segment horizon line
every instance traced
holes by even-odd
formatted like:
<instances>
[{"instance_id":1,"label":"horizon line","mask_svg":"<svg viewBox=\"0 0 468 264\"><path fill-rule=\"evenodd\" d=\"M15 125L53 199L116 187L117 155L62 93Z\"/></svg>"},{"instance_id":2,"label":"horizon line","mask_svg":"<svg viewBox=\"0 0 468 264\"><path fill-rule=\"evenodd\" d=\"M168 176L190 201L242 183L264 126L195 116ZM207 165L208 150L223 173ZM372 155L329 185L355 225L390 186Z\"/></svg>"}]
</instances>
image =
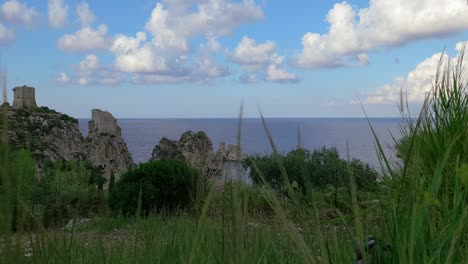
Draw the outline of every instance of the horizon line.
<instances>
[{"instance_id":1,"label":"horizon line","mask_svg":"<svg viewBox=\"0 0 468 264\"><path fill-rule=\"evenodd\" d=\"M399 116L389 116L385 117L265 117L265 119L400 119L403 117ZM239 117L119 117L113 116L117 119L235 119L239 119ZM242 117L242 119L261 119L261 117ZM76 119L93 119L90 117L76 117ZM414 117L412 118L416 118L418 117Z\"/></svg>"}]
</instances>

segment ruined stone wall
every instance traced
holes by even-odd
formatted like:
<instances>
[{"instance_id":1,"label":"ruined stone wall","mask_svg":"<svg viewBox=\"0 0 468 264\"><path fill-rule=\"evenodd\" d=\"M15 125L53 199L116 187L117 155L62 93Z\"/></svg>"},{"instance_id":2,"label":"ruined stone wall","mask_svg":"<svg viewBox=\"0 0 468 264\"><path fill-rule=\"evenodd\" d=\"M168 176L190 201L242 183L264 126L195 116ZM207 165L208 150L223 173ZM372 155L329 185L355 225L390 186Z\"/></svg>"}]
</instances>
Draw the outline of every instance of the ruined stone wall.
<instances>
[{"instance_id":1,"label":"ruined stone wall","mask_svg":"<svg viewBox=\"0 0 468 264\"><path fill-rule=\"evenodd\" d=\"M14 97L13 108L17 109L24 108L30 108L35 107L37 106L35 96L35 88L31 87L24 86L20 87L16 87L13 89L14 93Z\"/></svg>"}]
</instances>

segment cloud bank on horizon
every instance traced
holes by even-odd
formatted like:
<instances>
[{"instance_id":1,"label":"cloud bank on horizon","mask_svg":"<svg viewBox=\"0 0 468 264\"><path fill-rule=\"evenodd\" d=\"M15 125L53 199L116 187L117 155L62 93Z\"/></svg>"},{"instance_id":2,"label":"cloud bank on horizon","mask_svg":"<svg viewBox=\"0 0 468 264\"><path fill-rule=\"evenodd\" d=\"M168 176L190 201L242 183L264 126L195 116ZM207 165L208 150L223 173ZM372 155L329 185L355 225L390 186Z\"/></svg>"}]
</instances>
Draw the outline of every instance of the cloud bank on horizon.
<instances>
[{"instance_id":1,"label":"cloud bank on horizon","mask_svg":"<svg viewBox=\"0 0 468 264\"><path fill-rule=\"evenodd\" d=\"M56 40L56 48L64 55L80 56L81 60L57 70L53 79L59 84L82 85L118 85L123 83L142 84L181 84L206 83L233 77L241 83L272 83L297 85L308 72L324 69L367 67L372 61L372 54L401 48L414 43L419 43L433 39L441 39L468 31L468 3L463 0L444 1L436 0L369 0L368 5L364 7L346 1L335 3L324 16L324 29L320 32L304 32L301 38L296 41L297 49L283 49L276 35L272 35L266 40L257 40L254 32L248 33L245 27L269 20L265 2L250 0L173 0L149 1L150 7L145 24L131 32L121 32L110 24L99 20L101 14L93 12L93 2L58 0L48 0L44 7L21 0L6 0L0 6L0 46L8 46L20 41L17 31L23 28L33 30L41 25L40 21L46 20L50 29L62 33ZM404 77L393 76L396 82L381 86L364 94L363 102L369 104L387 104L399 99L400 87L406 87L410 101L421 101L430 88L441 53L430 54ZM246 32L231 45L225 45L238 31ZM460 52L464 38L454 47Z\"/></svg>"},{"instance_id":2,"label":"cloud bank on horizon","mask_svg":"<svg viewBox=\"0 0 468 264\"><path fill-rule=\"evenodd\" d=\"M445 53L441 52L434 54L417 65L415 69L409 72L406 78L398 77L393 84L388 84L378 88L373 92L369 93L363 102L367 104L393 104L400 101L401 91L404 91L407 102L420 102L424 100L426 96L430 91L438 70L443 70L449 67L453 67L460 61L462 61L463 65L468 65L468 56L461 56L461 52L464 50L468 51L466 46L467 42L458 42L455 48L458 53L455 57L451 57ZM468 76L465 77L463 82L468 83Z\"/></svg>"}]
</instances>

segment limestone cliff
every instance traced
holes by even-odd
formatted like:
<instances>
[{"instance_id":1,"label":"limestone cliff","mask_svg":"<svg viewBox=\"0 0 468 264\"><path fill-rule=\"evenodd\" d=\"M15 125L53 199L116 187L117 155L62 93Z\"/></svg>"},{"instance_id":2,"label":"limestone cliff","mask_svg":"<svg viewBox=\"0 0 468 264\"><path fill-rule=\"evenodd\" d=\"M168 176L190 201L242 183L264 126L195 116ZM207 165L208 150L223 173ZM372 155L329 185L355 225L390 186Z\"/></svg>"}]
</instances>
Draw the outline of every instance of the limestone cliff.
<instances>
[{"instance_id":1,"label":"limestone cliff","mask_svg":"<svg viewBox=\"0 0 468 264\"><path fill-rule=\"evenodd\" d=\"M102 169L104 177L109 180L113 173L117 178L120 173L127 171L133 164L133 161L126 144L121 136L121 130L117 123L117 121L110 113L96 109L92 111L92 119L89 123L89 134L87 139L85 140L78 127L78 120L45 107L17 108L7 106L8 122L8 130L9 141L13 150L25 149L31 152L37 163L37 168L38 176L41 176L47 163L49 162L74 160L79 161L88 161L91 165Z\"/></svg>"},{"instance_id":2,"label":"limestone cliff","mask_svg":"<svg viewBox=\"0 0 468 264\"><path fill-rule=\"evenodd\" d=\"M37 107L16 109L8 106L9 139L13 149L26 149L30 151L38 162L39 170L44 167L46 163L50 161L67 160L78 160L83 158L84 143L84 139L78 128L78 121L64 114L59 113L46 107Z\"/></svg>"},{"instance_id":3,"label":"limestone cliff","mask_svg":"<svg viewBox=\"0 0 468 264\"><path fill-rule=\"evenodd\" d=\"M92 119L88 124L89 133L86 142L86 148L85 153L86 157L93 166L102 168L104 179L105 177L108 181L113 173L117 177L122 173L129 169L133 164L133 160L128 150L128 148L121 135L121 129L116 120L111 113L97 109L92 109Z\"/></svg>"}]
</instances>

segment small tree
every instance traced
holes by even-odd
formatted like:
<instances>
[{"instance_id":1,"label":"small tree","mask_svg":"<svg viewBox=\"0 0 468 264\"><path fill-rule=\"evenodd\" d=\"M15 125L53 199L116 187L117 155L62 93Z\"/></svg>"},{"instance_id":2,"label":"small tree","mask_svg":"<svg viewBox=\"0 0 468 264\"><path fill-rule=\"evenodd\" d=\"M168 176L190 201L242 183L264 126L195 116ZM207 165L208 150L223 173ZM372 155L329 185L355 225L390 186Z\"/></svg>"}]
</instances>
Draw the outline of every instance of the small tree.
<instances>
[{"instance_id":1,"label":"small tree","mask_svg":"<svg viewBox=\"0 0 468 264\"><path fill-rule=\"evenodd\" d=\"M174 210L193 207L198 199L206 193L208 182L206 176L199 171L192 168L182 161L170 160L159 160L141 164L125 173L121 177L110 190L109 199L110 206L115 212L127 215L133 215L137 210L137 205L141 204L141 213L148 214L154 211L167 210Z\"/></svg>"}]
</instances>

